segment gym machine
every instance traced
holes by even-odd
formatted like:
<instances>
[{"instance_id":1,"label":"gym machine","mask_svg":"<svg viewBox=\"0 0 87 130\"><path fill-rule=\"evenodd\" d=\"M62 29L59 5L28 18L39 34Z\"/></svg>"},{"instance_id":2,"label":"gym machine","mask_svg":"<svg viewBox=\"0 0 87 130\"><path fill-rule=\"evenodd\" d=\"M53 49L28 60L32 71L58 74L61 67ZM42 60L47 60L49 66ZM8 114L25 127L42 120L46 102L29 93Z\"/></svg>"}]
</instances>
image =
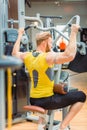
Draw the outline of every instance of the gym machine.
<instances>
[{"instance_id":1,"label":"gym machine","mask_svg":"<svg viewBox=\"0 0 87 130\"><path fill-rule=\"evenodd\" d=\"M23 9L21 9L20 5L21 5L19 0L19 8L18 8L19 10L19 19L21 19L20 17L22 17L22 20L25 22L25 20L32 22L30 25L25 28L26 31L28 28L36 29L40 31L52 31L52 30L56 32L57 34L58 32L58 36L54 39L53 45L55 48L56 44L55 44L57 40L58 40L60 36L64 37L68 42L69 40L69 38L64 35L64 31L65 32L67 28L70 28L71 24L74 22L79 25L80 23L80 16L77 15L72 17L68 23L66 24L65 29L64 27L62 31L57 30L56 27L52 26L54 27L50 27L48 24L49 27L45 27L44 28L43 23L40 18L40 14L39 14L35 17L28 17L27 15L27 17L24 15L25 13L21 13L21 10L24 12L24 7L22 6ZM68 80L67 83L68 81L68 86L70 86L69 84L69 79L67 79L69 75L70 74L65 73L63 74L62 72L62 76L61 75L61 73L62 65L58 65L60 66L55 66L54 70L55 72L55 81L56 83L60 82L60 80L64 81L62 80L66 79ZM52 125L53 127L53 119L54 111L52 111L50 115L50 124L48 129L51 130L53 130L57 128L57 127L56 125L53 129ZM78 51L83 54L85 53L85 48L84 44L83 44L79 42L77 43L78 49ZM38 117L31 114L31 112L27 112L27 116L26 119L29 120L38 120ZM63 110L63 118L64 118L67 112L67 108ZM33 24L33 22L37 22L40 24L38 25ZM21 22L20 24L20 27L23 26ZM60 77L61 77L65 78L64 79L60 79ZM81 31L81 30L82 29L78 30ZM48 18L47 20L49 20Z\"/></svg>"},{"instance_id":2,"label":"gym machine","mask_svg":"<svg viewBox=\"0 0 87 130\"><path fill-rule=\"evenodd\" d=\"M13 103L12 106L12 117L13 119L17 117L21 116L20 107L18 113L18 105L17 103L20 96L18 93L20 89L19 90L17 86L19 86L19 89L20 87L23 95L23 93L25 94L20 97L24 96L25 99L26 97L26 86L28 86L28 75L25 71L25 68L23 64L21 66L21 62L14 58L15 59L12 59L11 54L13 46L17 38L18 34L18 33L17 29L13 28L13 24L16 23L18 23L18 20L12 20L14 19L8 20L8 1L6 0L0 0L0 8L3 10L0 13L0 77L1 89L0 93L1 103L2 103L0 109L0 116L1 114L0 123L0 130L4 130L5 124L8 123L6 119L8 118L8 102L7 98L8 82L8 75L7 68L12 68L11 75L9 76L12 76L12 93L11 91ZM26 51L27 47L28 41L29 40L27 36L26 35L22 37L21 44L21 51ZM11 25L11 28L8 28L8 23L12 24ZM22 79L21 77L19 81L19 76L22 76ZM17 67L18 68L21 67L18 71ZM21 85L20 83L21 81ZM4 86L6 87L3 87ZM23 111L22 112L23 114Z\"/></svg>"},{"instance_id":3,"label":"gym machine","mask_svg":"<svg viewBox=\"0 0 87 130\"><path fill-rule=\"evenodd\" d=\"M4 35L4 29L7 28L7 15L8 17L7 12L7 1L5 0L0 0L0 9L3 11L0 11L0 85L1 83L0 90L0 97L1 101L0 112L0 130L4 130L5 128L5 83L4 85L5 81L4 78L5 80L4 70L8 70L8 73L10 77L11 75L11 70L9 69L17 69L21 67L22 65L22 61L16 58L9 56L4 56L4 45L3 43L5 42ZM8 111L9 115L8 113L8 122L9 128L11 124L11 120L10 119L12 110L11 109L10 114ZM8 97L8 103L11 103L11 95ZM9 94L11 94L10 91L11 93L11 84L8 85L9 87ZM8 109L10 110L9 106ZM11 81L9 82L11 83ZM13 104L9 104L11 105ZM8 78L9 80L9 77Z\"/></svg>"}]
</instances>

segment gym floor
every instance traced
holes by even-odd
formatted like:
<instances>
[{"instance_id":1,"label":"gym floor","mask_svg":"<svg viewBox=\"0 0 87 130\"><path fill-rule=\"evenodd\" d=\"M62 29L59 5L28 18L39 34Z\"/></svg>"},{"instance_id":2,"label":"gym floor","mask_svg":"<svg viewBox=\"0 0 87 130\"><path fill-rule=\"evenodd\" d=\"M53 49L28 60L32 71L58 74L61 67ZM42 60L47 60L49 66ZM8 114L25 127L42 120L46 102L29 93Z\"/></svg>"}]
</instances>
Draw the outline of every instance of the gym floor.
<instances>
[{"instance_id":1,"label":"gym floor","mask_svg":"<svg viewBox=\"0 0 87 130\"><path fill-rule=\"evenodd\" d=\"M85 104L82 109L71 122L70 125L70 130L87 130L87 102L86 100ZM80 90L84 91L86 94L87 96L87 73L81 73L79 74L78 72L78 74L69 70L69 73L73 75L73 76L70 77L70 84L71 86L79 89ZM24 121L26 120L22 121L21 123L16 123L18 124L12 125L12 126L10 130L37 130L37 123L35 122ZM55 116L54 119L57 120L61 120L62 118L62 112L58 110L55 112ZM4 129L7 130L8 130L8 128Z\"/></svg>"}]
</instances>

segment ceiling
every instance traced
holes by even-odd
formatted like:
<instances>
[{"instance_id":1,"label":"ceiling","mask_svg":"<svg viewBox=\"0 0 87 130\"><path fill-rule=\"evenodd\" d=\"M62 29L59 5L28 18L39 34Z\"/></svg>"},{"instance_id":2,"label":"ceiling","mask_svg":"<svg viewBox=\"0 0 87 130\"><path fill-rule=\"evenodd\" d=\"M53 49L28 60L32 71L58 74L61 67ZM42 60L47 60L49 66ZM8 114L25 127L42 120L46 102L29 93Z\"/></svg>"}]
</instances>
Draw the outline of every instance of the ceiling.
<instances>
[{"instance_id":1,"label":"ceiling","mask_svg":"<svg viewBox=\"0 0 87 130\"><path fill-rule=\"evenodd\" d=\"M63 2L61 1L66 2L82 2L87 1L87 0L29 0L27 1L34 2L49 2L60 1Z\"/></svg>"},{"instance_id":2,"label":"ceiling","mask_svg":"<svg viewBox=\"0 0 87 130\"><path fill-rule=\"evenodd\" d=\"M78 2L82 3L83 2L87 2L87 0L25 0L25 3L30 7L31 7L31 3L34 2L55 2L53 3L58 4L62 2L67 3L68 2L69 3L74 2Z\"/></svg>"}]
</instances>

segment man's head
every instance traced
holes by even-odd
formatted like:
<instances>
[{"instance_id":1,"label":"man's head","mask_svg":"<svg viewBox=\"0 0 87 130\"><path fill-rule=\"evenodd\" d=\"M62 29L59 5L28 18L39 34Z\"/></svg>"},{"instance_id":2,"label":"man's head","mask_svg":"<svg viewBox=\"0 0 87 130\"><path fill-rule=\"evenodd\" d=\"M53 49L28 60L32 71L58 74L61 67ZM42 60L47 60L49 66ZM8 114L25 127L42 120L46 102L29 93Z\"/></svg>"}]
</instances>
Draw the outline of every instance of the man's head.
<instances>
[{"instance_id":1,"label":"man's head","mask_svg":"<svg viewBox=\"0 0 87 130\"><path fill-rule=\"evenodd\" d=\"M48 32L42 32L36 35L36 39L37 47L41 45L42 43L44 45L45 49L46 52L50 51L50 50L52 47L52 37L50 33Z\"/></svg>"}]
</instances>

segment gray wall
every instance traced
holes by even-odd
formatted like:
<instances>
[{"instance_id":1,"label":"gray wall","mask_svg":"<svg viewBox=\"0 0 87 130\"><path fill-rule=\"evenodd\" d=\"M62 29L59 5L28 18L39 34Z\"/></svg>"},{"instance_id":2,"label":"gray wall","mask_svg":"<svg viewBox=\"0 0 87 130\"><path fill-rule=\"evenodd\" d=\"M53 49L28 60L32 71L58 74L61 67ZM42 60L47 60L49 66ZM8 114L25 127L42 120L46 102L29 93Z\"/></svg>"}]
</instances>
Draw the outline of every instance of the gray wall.
<instances>
[{"instance_id":1,"label":"gray wall","mask_svg":"<svg viewBox=\"0 0 87 130\"><path fill-rule=\"evenodd\" d=\"M87 26L87 2L62 2L59 7L58 5L57 5L52 2L31 2L31 8L29 8L26 4L26 15L29 16L36 16L37 13L41 13L39 14L42 15L48 16L46 15L53 16L61 16L64 18L60 20L61 19L57 19L55 22L58 24L66 24L70 19L71 18L73 17L71 16L78 15L79 15L81 19L80 24L81 26L86 28Z\"/></svg>"}]
</instances>

